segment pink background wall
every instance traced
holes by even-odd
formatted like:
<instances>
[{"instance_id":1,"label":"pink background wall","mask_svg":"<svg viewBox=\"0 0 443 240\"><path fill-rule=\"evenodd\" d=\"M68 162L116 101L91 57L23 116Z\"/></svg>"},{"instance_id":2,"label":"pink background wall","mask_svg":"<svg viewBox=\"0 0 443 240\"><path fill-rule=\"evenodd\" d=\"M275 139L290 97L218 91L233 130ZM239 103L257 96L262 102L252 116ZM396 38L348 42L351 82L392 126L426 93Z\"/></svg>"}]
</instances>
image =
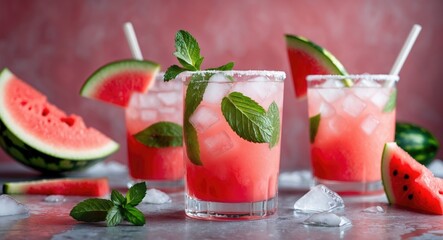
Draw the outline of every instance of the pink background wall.
<instances>
[{"instance_id":1,"label":"pink background wall","mask_svg":"<svg viewBox=\"0 0 443 240\"><path fill-rule=\"evenodd\" d=\"M442 57L443 53L443 1L385 0L362 1L348 0L219 0L184 1L160 0L89 0L41 0L37 1L17 0L0 0L0 68L6 67L47 95L50 100L68 113L75 113L83 116L88 125L96 127L121 143L121 150L109 159L126 162L123 110L101 103L80 97L78 93L83 81L98 67L110 61L131 57L122 30L122 24L126 21L132 21L136 29L145 58L159 62L164 69L177 62L173 56L175 31L185 29L191 32L199 41L205 61L203 68L235 61L237 69L257 69L282 70L288 73L285 92L284 127L282 138L282 170L309 168L308 129L306 102L295 101L283 34L287 33L303 35L325 47L338 57L350 73L388 73L409 31L414 23L422 24L423 29L400 75L399 93L397 112L398 119L417 123L431 130L443 143L443 109L442 105L443 75ZM0 162L12 162L7 155L0 151ZM443 151L439 151L439 158L443 158Z\"/></svg>"}]
</instances>

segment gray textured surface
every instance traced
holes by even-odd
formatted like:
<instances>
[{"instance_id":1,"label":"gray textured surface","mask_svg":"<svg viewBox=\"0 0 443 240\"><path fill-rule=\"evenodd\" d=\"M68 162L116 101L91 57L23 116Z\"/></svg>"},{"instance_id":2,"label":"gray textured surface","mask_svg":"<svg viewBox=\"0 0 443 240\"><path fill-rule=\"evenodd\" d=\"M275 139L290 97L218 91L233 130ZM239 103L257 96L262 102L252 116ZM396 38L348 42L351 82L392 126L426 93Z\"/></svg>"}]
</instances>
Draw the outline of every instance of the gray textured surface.
<instances>
[{"instance_id":1,"label":"gray textured surface","mask_svg":"<svg viewBox=\"0 0 443 240\"><path fill-rule=\"evenodd\" d=\"M267 219L252 221L240 221L220 222L196 220L185 217L183 209L183 192L171 193L172 203L160 205L146 204L141 204L140 208L145 215L148 224L141 227L133 226L125 223L116 227L105 227L104 223L89 224L77 222L69 216L69 212L76 203L84 199L83 197L67 197L67 201L62 203L50 203L42 201L46 196L15 195L14 198L23 203L31 210L29 216L18 216L0 217L0 239L167 239L313 239L403 239L407 238L430 239L443 238L443 216L438 216L416 213L388 206L385 196L374 196L362 198L354 197L344 197L346 208L335 213L348 217L352 222L352 226L340 227L326 227L306 226L300 223L308 216L295 214L292 208L294 202L303 195L305 191L294 191L280 188L279 197L279 209L277 214ZM34 173L20 167L10 167L2 165L0 169L0 182L39 178ZM116 174L110 176L112 187L124 191L125 174ZM379 205L387 211L382 214L374 214L361 212L365 208Z\"/></svg>"}]
</instances>

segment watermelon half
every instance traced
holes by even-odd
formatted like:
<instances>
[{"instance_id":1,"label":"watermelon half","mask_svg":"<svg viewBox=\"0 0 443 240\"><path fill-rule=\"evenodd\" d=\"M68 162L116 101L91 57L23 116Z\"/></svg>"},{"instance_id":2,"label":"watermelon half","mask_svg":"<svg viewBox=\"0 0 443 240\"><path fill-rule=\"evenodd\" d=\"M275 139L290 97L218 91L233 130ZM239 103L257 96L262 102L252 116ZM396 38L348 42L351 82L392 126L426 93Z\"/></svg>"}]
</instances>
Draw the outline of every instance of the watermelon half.
<instances>
[{"instance_id":1,"label":"watermelon half","mask_svg":"<svg viewBox=\"0 0 443 240\"><path fill-rule=\"evenodd\" d=\"M0 146L14 159L26 165L42 172L57 173L78 170L92 165L104 159L118 149L118 144L94 128L88 128L84 123L81 117L74 115L68 115L47 101L45 96L18 78L7 69L0 71Z\"/></svg>"},{"instance_id":2,"label":"watermelon half","mask_svg":"<svg viewBox=\"0 0 443 240\"><path fill-rule=\"evenodd\" d=\"M132 93L137 92L144 93L153 85L156 76L160 69L160 65L150 61L131 60L122 60L110 63L103 66L93 73L85 82L81 89L80 94L85 97L102 101L124 107L128 105Z\"/></svg>"},{"instance_id":3,"label":"watermelon half","mask_svg":"<svg viewBox=\"0 0 443 240\"><path fill-rule=\"evenodd\" d=\"M66 178L62 179L39 180L33 181L17 182L5 183L3 186L3 193L8 194L28 194L51 195L59 195L82 196L103 196L109 193L109 183L107 178L80 178L76 179L72 178Z\"/></svg>"},{"instance_id":4,"label":"watermelon half","mask_svg":"<svg viewBox=\"0 0 443 240\"><path fill-rule=\"evenodd\" d=\"M383 154L381 167L383 184L389 203L395 205L408 209L421 212L435 214L443 214L443 179L435 177L431 171L411 157L408 153L400 148L395 142L385 143Z\"/></svg>"},{"instance_id":5,"label":"watermelon half","mask_svg":"<svg viewBox=\"0 0 443 240\"><path fill-rule=\"evenodd\" d=\"M330 52L304 37L287 34L285 36L289 61L296 97L301 98L305 97L307 93L307 84L306 77L309 75L321 74L344 75L348 74L343 66Z\"/></svg>"}]
</instances>

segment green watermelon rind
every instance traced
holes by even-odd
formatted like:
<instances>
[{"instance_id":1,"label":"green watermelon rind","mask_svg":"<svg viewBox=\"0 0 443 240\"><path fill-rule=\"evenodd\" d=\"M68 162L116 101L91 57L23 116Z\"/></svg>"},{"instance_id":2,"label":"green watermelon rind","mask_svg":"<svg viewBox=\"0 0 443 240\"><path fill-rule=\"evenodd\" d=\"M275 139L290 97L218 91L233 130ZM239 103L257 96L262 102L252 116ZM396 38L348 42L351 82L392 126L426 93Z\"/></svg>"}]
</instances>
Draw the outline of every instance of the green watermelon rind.
<instances>
[{"instance_id":1,"label":"green watermelon rind","mask_svg":"<svg viewBox=\"0 0 443 240\"><path fill-rule=\"evenodd\" d=\"M381 167L381 171L382 181L385 193L390 204L394 204L395 202L395 198L393 194L393 189L392 191L391 185L387 184L391 182L390 175L390 171L389 173L390 168L389 166L390 160L392 156L392 152L391 149L395 149L398 145L394 142L388 142L390 143L386 143L383 149L382 156Z\"/></svg>"},{"instance_id":2,"label":"green watermelon rind","mask_svg":"<svg viewBox=\"0 0 443 240\"><path fill-rule=\"evenodd\" d=\"M102 83L106 81L110 77L123 72L138 71L147 71L152 72L155 76L160 70L160 65L154 62L145 60L126 59L112 62L101 67L94 72L85 82L81 88L80 95L86 97L93 98L95 92L100 88ZM151 81L150 85L148 85L144 92L155 82Z\"/></svg>"},{"instance_id":3,"label":"green watermelon rind","mask_svg":"<svg viewBox=\"0 0 443 240\"><path fill-rule=\"evenodd\" d=\"M111 140L105 145L100 148L96 148L85 151L79 151L75 149L60 149L43 143L35 136L29 134L23 129L15 124L14 120L8 112L4 102L0 100L0 146L13 158L27 166L39 171L47 173L59 173L79 170L90 166L104 159L118 150L119 146L117 143ZM0 72L0 96L4 95L3 91L7 82L15 76L6 68Z\"/></svg>"},{"instance_id":4,"label":"green watermelon rind","mask_svg":"<svg viewBox=\"0 0 443 240\"><path fill-rule=\"evenodd\" d=\"M395 140L398 145L412 156L416 160L422 164L426 166L430 164L434 159L436 155L439 148L439 143L436 137L431 134L428 130L421 127L417 125L411 123L401 122L396 122Z\"/></svg>"},{"instance_id":5,"label":"green watermelon rind","mask_svg":"<svg viewBox=\"0 0 443 240\"><path fill-rule=\"evenodd\" d=\"M290 49L295 49L303 51L313 58L332 74L341 75L346 75L347 73L344 67L338 59L330 52L304 37L288 34L285 35L287 47Z\"/></svg>"}]
</instances>

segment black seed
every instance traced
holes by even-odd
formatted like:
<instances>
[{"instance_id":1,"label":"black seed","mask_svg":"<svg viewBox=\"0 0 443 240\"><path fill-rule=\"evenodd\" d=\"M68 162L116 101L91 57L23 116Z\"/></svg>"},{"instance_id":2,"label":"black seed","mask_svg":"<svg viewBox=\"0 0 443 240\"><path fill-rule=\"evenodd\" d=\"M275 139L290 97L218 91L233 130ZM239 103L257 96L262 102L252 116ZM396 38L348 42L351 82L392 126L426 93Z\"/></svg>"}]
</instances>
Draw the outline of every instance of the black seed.
<instances>
[{"instance_id":1,"label":"black seed","mask_svg":"<svg viewBox=\"0 0 443 240\"><path fill-rule=\"evenodd\" d=\"M408 190L408 186L406 185L403 186L403 191L407 191Z\"/></svg>"},{"instance_id":2,"label":"black seed","mask_svg":"<svg viewBox=\"0 0 443 240\"><path fill-rule=\"evenodd\" d=\"M407 174L405 174L404 177L404 179L409 179L409 175Z\"/></svg>"},{"instance_id":3,"label":"black seed","mask_svg":"<svg viewBox=\"0 0 443 240\"><path fill-rule=\"evenodd\" d=\"M412 200L413 198L413 194L409 194L408 197L409 200Z\"/></svg>"},{"instance_id":4,"label":"black seed","mask_svg":"<svg viewBox=\"0 0 443 240\"><path fill-rule=\"evenodd\" d=\"M396 170L394 170L393 173L394 176L397 176L398 175L398 171Z\"/></svg>"}]
</instances>

